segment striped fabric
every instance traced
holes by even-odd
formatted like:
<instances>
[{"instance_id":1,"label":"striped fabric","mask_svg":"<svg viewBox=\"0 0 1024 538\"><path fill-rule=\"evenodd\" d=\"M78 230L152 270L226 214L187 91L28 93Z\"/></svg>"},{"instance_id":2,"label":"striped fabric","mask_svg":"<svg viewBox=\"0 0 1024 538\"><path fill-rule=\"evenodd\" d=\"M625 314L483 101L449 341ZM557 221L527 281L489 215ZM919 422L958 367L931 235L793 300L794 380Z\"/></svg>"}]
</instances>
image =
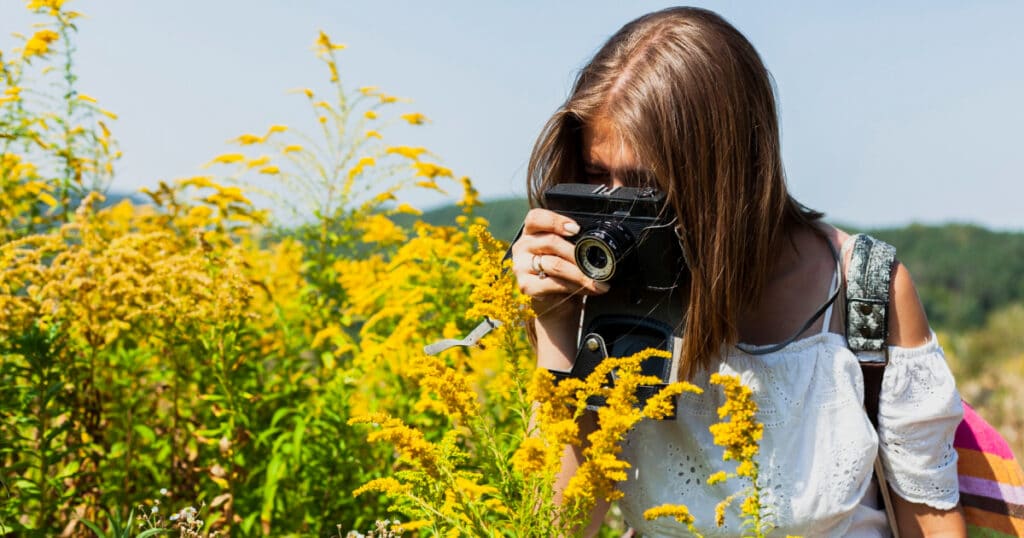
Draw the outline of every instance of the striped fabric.
<instances>
[{"instance_id":1,"label":"striped fabric","mask_svg":"<svg viewBox=\"0 0 1024 538\"><path fill-rule=\"evenodd\" d=\"M968 535L972 538L1024 537L1024 474L1004 438L964 401L964 417L955 434L954 445L958 453L958 466L960 497L968 525Z\"/></svg>"}]
</instances>

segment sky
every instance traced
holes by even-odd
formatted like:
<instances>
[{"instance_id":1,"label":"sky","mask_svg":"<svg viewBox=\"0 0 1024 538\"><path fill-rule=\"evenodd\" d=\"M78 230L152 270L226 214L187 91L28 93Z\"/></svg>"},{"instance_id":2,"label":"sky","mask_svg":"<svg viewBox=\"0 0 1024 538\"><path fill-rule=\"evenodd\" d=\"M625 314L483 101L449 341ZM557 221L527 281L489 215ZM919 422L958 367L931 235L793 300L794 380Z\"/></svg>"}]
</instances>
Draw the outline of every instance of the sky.
<instances>
[{"instance_id":1,"label":"sky","mask_svg":"<svg viewBox=\"0 0 1024 538\"><path fill-rule=\"evenodd\" d=\"M296 87L325 88L326 76L311 47L319 29L348 47L340 52L341 78L351 86L376 85L386 92L413 99L405 111L420 111L432 120L424 127L398 129L387 136L390 142L426 146L458 175L470 175L485 200L525 195L525 170L532 145L544 122L566 97L577 71L612 33L634 17L670 5L664 2L599 0L546 2L302 0L178 0L171 2L128 0L70 0L69 6L86 14L77 37L80 89L120 116L113 129L124 153L111 190L129 193L167 179L203 174L202 164L232 148L226 141L245 132L263 132L270 124L309 125L304 98L287 92ZM1024 231L1024 154L1021 131L1024 126L1024 1L951 2L938 0L898 2L697 2L723 15L755 45L776 82L782 130L783 154L790 190L802 203L825 212L831 221L865 227L964 221L1002 230ZM33 20L20 0L0 0L0 48L11 47L10 32L27 32ZM454 199L417 193L408 200L424 208Z\"/></svg>"}]
</instances>

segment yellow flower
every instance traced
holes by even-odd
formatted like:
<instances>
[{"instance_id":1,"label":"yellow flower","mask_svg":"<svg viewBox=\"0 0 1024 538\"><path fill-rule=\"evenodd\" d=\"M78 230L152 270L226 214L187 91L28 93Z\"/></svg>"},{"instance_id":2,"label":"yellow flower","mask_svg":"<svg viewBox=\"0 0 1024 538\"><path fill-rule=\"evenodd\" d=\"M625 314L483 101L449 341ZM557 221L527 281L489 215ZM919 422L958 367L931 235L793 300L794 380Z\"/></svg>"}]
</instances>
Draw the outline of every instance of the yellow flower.
<instances>
[{"instance_id":1,"label":"yellow flower","mask_svg":"<svg viewBox=\"0 0 1024 538\"><path fill-rule=\"evenodd\" d=\"M426 394L436 397L439 409L455 420L469 419L478 415L479 409L478 395L474 389L474 384L470 376L447 366L442 360L435 356L422 355L413 359L407 368L411 377L417 380Z\"/></svg>"},{"instance_id":2,"label":"yellow flower","mask_svg":"<svg viewBox=\"0 0 1024 538\"><path fill-rule=\"evenodd\" d=\"M17 86L11 86L6 88L4 92L4 96L0 98L0 104L1 104L18 100L20 98L21 88Z\"/></svg>"},{"instance_id":3,"label":"yellow flower","mask_svg":"<svg viewBox=\"0 0 1024 538\"><path fill-rule=\"evenodd\" d=\"M345 45L332 42L326 32L320 31L316 43L317 47L323 52L334 50L341 50L345 48Z\"/></svg>"},{"instance_id":4,"label":"yellow flower","mask_svg":"<svg viewBox=\"0 0 1024 538\"><path fill-rule=\"evenodd\" d=\"M726 481L727 477L727 473L724 471L719 471L714 473L707 478L707 485L714 485Z\"/></svg>"},{"instance_id":5,"label":"yellow flower","mask_svg":"<svg viewBox=\"0 0 1024 538\"><path fill-rule=\"evenodd\" d=\"M756 468L753 462L748 460L742 462L738 465L736 469L736 473L738 476L751 477L755 477Z\"/></svg>"},{"instance_id":6,"label":"yellow flower","mask_svg":"<svg viewBox=\"0 0 1024 538\"><path fill-rule=\"evenodd\" d=\"M45 8L56 10L61 8L65 0L30 0L27 5L27 9L35 11Z\"/></svg>"},{"instance_id":7,"label":"yellow flower","mask_svg":"<svg viewBox=\"0 0 1024 538\"><path fill-rule=\"evenodd\" d=\"M264 167L259 170L259 173L269 175L276 175L280 173L279 167L273 165L269 165Z\"/></svg>"},{"instance_id":8,"label":"yellow flower","mask_svg":"<svg viewBox=\"0 0 1024 538\"><path fill-rule=\"evenodd\" d=\"M530 306L531 300L521 293L511 272L506 270L510 265L511 261L503 261L505 246L497 240L483 226L472 226L469 233L478 243L478 249L473 258L473 263L481 269L480 278L475 282L471 299L473 306L465 315L471 319L488 318L499 320L508 325L514 325L533 318L534 314Z\"/></svg>"},{"instance_id":9,"label":"yellow flower","mask_svg":"<svg viewBox=\"0 0 1024 538\"><path fill-rule=\"evenodd\" d=\"M414 207L407 203L401 203L394 211L397 213L413 215L422 215L422 211Z\"/></svg>"},{"instance_id":10,"label":"yellow flower","mask_svg":"<svg viewBox=\"0 0 1024 538\"><path fill-rule=\"evenodd\" d=\"M424 123L429 120L423 114L419 113L410 113L401 115L401 118L408 122L409 124L414 125L420 125Z\"/></svg>"},{"instance_id":11,"label":"yellow flower","mask_svg":"<svg viewBox=\"0 0 1024 538\"><path fill-rule=\"evenodd\" d=\"M98 102L96 99L88 95L84 94L78 94L77 98L82 101L85 102L92 103L94 104Z\"/></svg>"},{"instance_id":12,"label":"yellow flower","mask_svg":"<svg viewBox=\"0 0 1024 538\"><path fill-rule=\"evenodd\" d=\"M364 95L370 96L375 94L379 88L376 86L362 86L357 90Z\"/></svg>"},{"instance_id":13,"label":"yellow flower","mask_svg":"<svg viewBox=\"0 0 1024 538\"><path fill-rule=\"evenodd\" d=\"M286 145L282 150L282 152L287 153L296 152L300 152L303 150L303 146L296 144Z\"/></svg>"},{"instance_id":14,"label":"yellow flower","mask_svg":"<svg viewBox=\"0 0 1024 538\"><path fill-rule=\"evenodd\" d=\"M545 473L549 472L553 470L548 465L548 459L546 456L548 449L543 440L537 437L527 437L520 445L512 457L513 468L525 475L529 475Z\"/></svg>"},{"instance_id":15,"label":"yellow flower","mask_svg":"<svg viewBox=\"0 0 1024 538\"><path fill-rule=\"evenodd\" d=\"M436 474L441 455L438 447L426 440L421 432L408 426L401 421L382 413L376 413L368 415L359 416L349 419L348 424L372 424L379 427L379 430L370 433L367 437L368 442L384 441L392 444L405 460L432 475Z\"/></svg>"},{"instance_id":16,"label":"yellow flower","mask_svg":"<svg viewBox=\"0 0 1024 538\"><path fill-rule=\"evenodd\" d=\"M205 166L209 166L213 164L227 164L236 163L245 160L245 155L238 153L229 153L227 154L223 154L216 157Z\"/></svg>"},{"instance_id":17,"label":"yellow flower","mask_svg":"<svg viewBox=\"0 0 1024 538\"><path fill-rule=\"evenodd\" d=\"M751 517L756 517L760 511L759 495L753 494L744 499L741 507L741 511L743 515Z\"/></svg>"},{"instance_id":18,"label":"yellow flower","mask_svg":"<svg viewBox=\"0 0 1024 538\"><path fill-rule=\"evenodd\" d=\"M397 200L397 199L393 192L389 191L385 191L378 194L373 198L376 203L382 203L384 202Z\"/></svg>"},{"instance_id":19,"label":"yellow flower","mask_svg":"<svg viewBox=\"0 0 1024 538\"><path fill-rule=\"evenodd\" d=\"M414 532L431 525L433 523L431 520L427 520L416 520L408 522L400 523L397 525L398 529L396 532L401 533L410 532Z\"/></svg>"},{"instance_id":20,"label":"yellow flower","mask_svg":"<svg viewBox=\"0 0 1024 538\"><path fill-rule=\"evenodd\" d=\"M369 111L364 112L364 117L368 119L377 119L378 115L375 111L371 110L367 110Z\"/></svg>"},{"instance_id":21,"label":"yellow flower","mask_svg":"<svg viewBox=\"0 0 1024 538\"><path fill-rule=\"evenodd\" d=\"M231 141L243 145L250 145L264 142L264 138L253 134L243 134L236 138Z\"/></svg>"},{"instance_id":22,"label":"yellow flower","mask_svg":"<svg viewBox=\"0 0 1024 538\"><path fill-rule=\"evenodd\" d=\"M449 169L433 163L419 162L414 162L413 165L417 171L416 176L421 176L433 179L437 177L452 177L452 171Z\"/></svg>"},{"instance_id":23,"label":"yellow flower","mask_svg":"<svg viewBox=\"0 0 1024 538\"><path fill-rule=\"evenodd\" d=\"M763 434L763 424L756 422L757 405L753 398L752 390L741 383L738 376L717 374L710 376L710 383L722 386L726 401L718 409L718 415L723 421L709 427L715 444L723 447L723 460L734 460L738 462L735 475L750 480L750 486L745 489L731 495L716 506L716 521L720 527L724 519L724 509L740 494L747 494L741 506L741 512L745 519L745 524L749 524L754 530L756 536L763 536L770 525L762 514L763 508L760 501L760 486L758 482L758 466L754 458L759 453L759 442ZM726 477L723 471L709 477L708 484L716 483Z\"/></svg>"},{"instance_id":24,"label":"yellow flower","mask_svg":"<svg viewBox=\"0 0 1024 538\"><path fill-rule=\"evenodd\" d=\"M364 137L367 139L374 138L378 139L382 139L382 136L378 131L374 130L369 130L365 133Z\"/></svg>"},{"instance_id":25,"label":"yellow flower","mask_svg":"<svg viewBox=\"0 0 1024 538\"><path fill-rule=\"evenodd\" d=\"M270 156L264 155L250 160L246 164L246 168L253 168L265 165L270 162Z\"/></svg>"},{"instance_id":26,"label":"yellow flower","mask_svg":"<svg viewBox=\"0 0 1024 538\"><path fill-rule=\"evenodd\" d=\"M288 127L284 125L274 124L269 127L264 137L265 138L269 137L272 133L282 133L287 131Z\"/></svg>"},{"instance_id":27,"label":"yellow flower","mask_svg":"<svg viewBox=\"0 0 1024 538\"><path fill-rule=\"evenodd\" d=\"M406 236L403 230L392 221L384 215L377 214L367 217L364 221L359 224L359 229L363 232L362 241L366 243L397 244L406 241Z\"/></svg>"},{"instance_id":28,"label":"yellow flower","mask_svg":"<svg viewBox=\"0 0 1024 538\"><path fill-rule=\"evenodd\" d=\"M474 187L469 177L464 177L460 179L463 186L464 194L463 198L456 202L456 205L462 207L464 213L471 213L475 207L483 205L479 199L479 193Z\"/></svg>"},{"instance_id":29,"label":"yellow flower","mask_svg":"<svg viewBox=\"0 0 1024 538\"><path fill-rule=\"evenodd\" d=\"M372 480L353 491L353 496L357 497L364 493L371 491L379 492L388 495L397 496L406 494L410 492L412 488L409 484L403 484L394 478L386 477Z\"/></svg>"},{"instance_id":30,"label":"yellow flower","mask_svg":"<svg viewBox=\"0 0 1024 538\"><path fill-rule=\"evenodd\" d=\"M402 156L412 160L418 160L419 156L427 151L425 148L421 147L397 146L393 146L385 149L386 154L394 154Z\"/></svg>"},{"instance_id":31,"label":"yellow flower","mask_svg":"<svg viewBox=\"0 0 1024 538\"><path fill-rule=\"evenodd\" d=\"M23 53L23 57L28 58L35 56L41 56L47 54L50 49L50 45L59 38L59 34L53 30L44 29L36 32L28 41L25 46Z\"/></svg>"},{"instance_id":32,"label":"yellow flower","mask_svg":"<svg viewBox=\"0 0 1024 538\"><path fill-rule=\"evenodd\" d=\"M679 523L690 524L694 523L694 518L690 513L688 508L683 505L675 505L665 504L660 506L651 508L647 510L643 513L643 517L647 520L652 520L664 517L674 517Z\"/></svg>"},{"instance_id":33,"label":"yellow flower","mask_svg":"<svg viewBox=\"0 0 1024 538\"><path fill-rule=\"evenodd\" d=\"M732 498L730 497L716 504L715 511L715 519L716 525L720 527L724 525L725 516L725 512L731 502Z\"/></svg>"}]
</instances>

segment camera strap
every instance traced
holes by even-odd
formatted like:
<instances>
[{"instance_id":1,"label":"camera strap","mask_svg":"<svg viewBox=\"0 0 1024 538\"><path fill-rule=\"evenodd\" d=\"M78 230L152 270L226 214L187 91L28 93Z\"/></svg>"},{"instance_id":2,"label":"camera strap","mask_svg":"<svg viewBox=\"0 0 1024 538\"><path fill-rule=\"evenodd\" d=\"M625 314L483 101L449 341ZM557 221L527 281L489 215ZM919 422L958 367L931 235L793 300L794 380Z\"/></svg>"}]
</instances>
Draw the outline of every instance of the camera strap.
<instances>
[{"instance_id":1,"label":"camera strap","mask_svg":"<svg viewBox=\"0 0 1024 538\"><path fill-rule=\"evenodd\" d=\"M429 344L424 347L424 353L433 356L456 346L469 347L475 345L485 336L494 329L503 325L502 321L486 317L473 330L462 339L442 339ZM517 232L502 258L502 264L507 260L511 259L512 255L512 247L522 235L525 225L523 225ZM507 268L502 268L501 275L503 278L507 272Z\"/></svg>"},{"instance_id":2,"label":"camera strap","mask_svg":"<svg viewBox=\"0 0 1024 538\"><path fill-rule=\"evenodd\" d=\"M737 346L742 351L751 355L766 355L780 350L792 343L822 316L837 299L842 288L842 271L840 254L836 249L831 240L825 239L836 261L836 266L834 280L837 284L828 298L794 334L782 342L765 347L760 347L753 349Z\"/></svg>"}]
</instances>

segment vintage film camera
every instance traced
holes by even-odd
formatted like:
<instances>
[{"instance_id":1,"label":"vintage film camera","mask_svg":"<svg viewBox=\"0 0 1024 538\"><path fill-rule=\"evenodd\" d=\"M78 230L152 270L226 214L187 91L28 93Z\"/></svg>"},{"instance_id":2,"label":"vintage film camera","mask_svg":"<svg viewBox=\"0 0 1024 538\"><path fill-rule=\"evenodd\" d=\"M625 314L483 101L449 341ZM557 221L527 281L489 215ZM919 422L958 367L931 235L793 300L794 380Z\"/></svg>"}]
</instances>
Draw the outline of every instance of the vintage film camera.
<instances>
[{"instance_id":1,"label":"vintage film camera","mask_svg":"<svg viewBox=\"0 0 1024 538\"><path fill-rule=\"evenodd\" d=\"M641 388L637 393L641 404L667 384L677 381L683 324L689 275L678 237L674 215L664 207L665 195L654 188L609 187L574 183L554 185L543 194L546 208L571 218L580 225L580 232L569 240L575 243L575 260L581 271L595 280L608 283L611 289L605 294L586 297L577 342L577 355L571 372L551 371L558 378L586 378L602 360L608 357L625 357L648 348L663 349L673 354L671 360L654 357L646 359L642 365L642 373L659 377L663 384ZM594 408L604 404L600 398L591 398L587 407Z\"/></svg>"}]
</instances>

